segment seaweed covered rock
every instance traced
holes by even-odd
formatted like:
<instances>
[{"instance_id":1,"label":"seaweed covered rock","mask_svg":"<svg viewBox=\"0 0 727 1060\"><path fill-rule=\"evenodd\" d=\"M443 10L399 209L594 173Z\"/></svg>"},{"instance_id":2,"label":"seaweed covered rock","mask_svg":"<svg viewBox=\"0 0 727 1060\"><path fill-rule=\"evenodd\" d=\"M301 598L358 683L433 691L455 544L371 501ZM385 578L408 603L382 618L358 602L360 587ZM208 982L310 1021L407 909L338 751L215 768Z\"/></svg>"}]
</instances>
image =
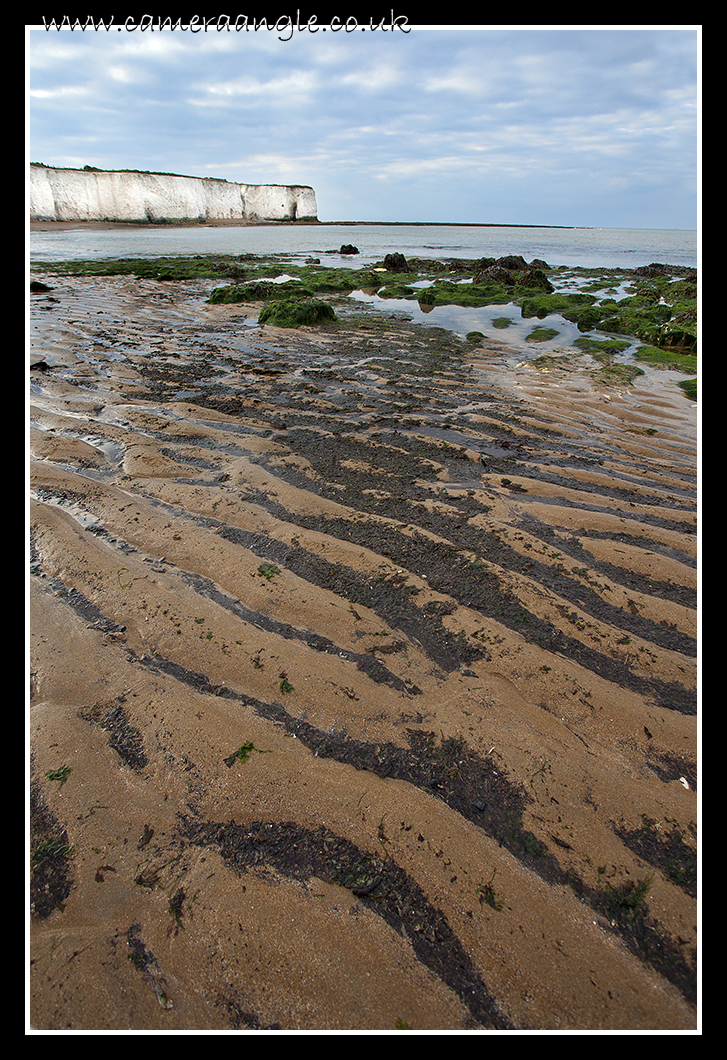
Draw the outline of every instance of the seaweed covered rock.
<instances>
[{"instance_id":1,"label":"seaweed covered rock","mask_svg":"<svg viewBox=\"0 0 727 1060\"><path fill-rule=\"evenodd\" d=\"M390 253L385 256L383 264L385 269L390 272L397 273L406 273L411 271L406 259L401 253Z\"/></svg>"},{"instance_id":2,"label":"seaweed covered rock","mask_svg":"<svg viewBox=\"0 0 727 1060\"><path fill-rule=\"evenodd\" d=\"M266 282L252 282L239 286L231 285L215 288L211 291L208 301L211 304L232 304L249 301L266 300L272 292L274 284Z\"/></svg>"},{"instance_id":3,"label":"seaweed covered rock","mask_svg":"<svg viewBox=\"0 0 727 1060\"><path fill-rule=\"evenodd\" d=\"M380 298L408 298L416 293L415 288L401 283L393 283L379 289L377 293Z\"/></svg>"},{"instance_id":4,"label":"seaweed covered rock","mask_svg":"<svg viewBox=\"0 0 727 1060\"><path fill-rule=\"evenodd\" d=\"M313 292L296 280L289 281L283 284L265 280L249 282L238 286L230 285L213 289L208 300L209 304L231 304L258 301L265 301L269 299L283 299L288 295L296 295L300 297L311 297Z\"/></svg>"},{"instance_id":5,"label":"seaweed covered rock","mask_svg":"<svg viewBox=\"0 0 727 1060\"><path fill-rule=\"evenodd\" d=\"M258 318L259 325L266 324L279 327L294 328L304 325L312 325L337 320L332 308L328 303L315 299L284 299L274 301L265 306L261 311Z\"/></svg>"},{"instance_id":6,"label":"seaweed covered rock","mask_svg":"<svg viewBox=\"0 0 727 1060\"><path fill-rule=\"evenodd\" d=\"M352 255L359 254L359 250L355 245L349 244L345 244L340 247L339 253L343 255Z\"/></svg>"},{"instance_id":7,"label":"seaweed covered rock","mask_svg":"<svg viewBox=\"0 0 727 1060\"><path fill-rule=\"evenodd\" d=\"M521 304L521 313L524 318L536 316L540 318L556 313L562 315L568 319L572 319L568 314L580 307L593 305L596 301L594 296L578 292L565 294L559 293L542 294L524 298Z\"/></svg>"},{"instance_id":8,"label":"seaweed covered rock","mask_svg":"<svg viewBox=\"0 0 727 1060\"><path fill-rule=\"evenodd\" d=\"M538 268L528 267L526 271L518 276L517 281L517 285L529 289L539 289L549 293L553 292L554 288L543 271Z\"/></svg>"},{"instance_id":9,"label":"seaweed covered rock","mask_svg":"<svg viewBox=\"0 0 727 1060\"><path fill-rule=\"evenodd\" d=\"M444 274L470 270L471 266L469 262L461 262L456 259L439 260L433 259L415 257L411 257L406 261L409 267L409 271L416 272L421 272L429 274L434 273L439 273ZM478 263L476 261L474 264L476 272ZM487 261L487 263L494 263L494 259ZM480 269L485 265L479 265Z\"/></svg>"},{"instance_id":10,"label":"seaweed covered rock","mask_svg":"<svg viewBox=\"0 0 727 1060\"><path fill-rule=\"evenodd\" d=\"M536 317L540 319L556 314L577 325L580 331L590 330L596 327L609 311L597 305L595 297L580 292L566 294L556 293L552 292L525 297L521 303L521 314L523 318Z\"/></svg>"},{"instance_id":11,"label":"seaweed covered rock","mask_svg":"<svg viewBox=\"0 0 727 1060\"><path fill-rule=\"evenodd\" d=\"M634 274L641 277L653 278L654 277L668 275L670 271L670 266L660 263L651 263L651 264L634 269Z\"/></svg>"},{"instance_id":12,"label":"seaweed covered rock","mask_svg":"<svg viewBox=\"0 0 727 1060\"><path fill-rule=\"evenodd\" d=\"M579 331L583 332L592 330L600 325L604 315L604 311L597 305L580 305L563 312L563 317L572 323L575 323Z\"/></svg>"},{"instance_id":13,"label":"seaweed covered rock","mask_svg":"<svg viewBox=\"0 0 727 1060\"><path fill-rule=\"evenodd\" d=\"M677 327L672 322L663 327L659 333L659 345L667 347L677 347L692 350L696 349L697 343L697 338L696 334L687 330Z\"/></svg>"},{"instance_id":14,"label":"seaweed covered rock","mask_svg":"<svg viewBox=\"0 0 727 1060\"><path fill-rule=\"evenodd\" d=\"M473 284L478 285L490 283L498 283L510 286L514 286L515 282L515 278L509 270L503 266L496 264L487 267L481 271L476 273L473 279Z\"/></svg>"},{"instance_id":15,"label":"seaweed covered rock","mask_svg":"<svg viewBox=\"0 0 727 1060\"><path fill-rule=\"evenodd\" d=\"M475 280L471 283L458 283L446 280L436 280L432 286L426 288L412 289L413 293L406 297L416 298L421 306L443 306L452 305L474 307L509 303L512 299L513 283L506 283L485 279L479 281Z\"/></svg>"},{"instance_id":16,"label":"seaweed covered rock","mask_svg":"<svg viewBox=\"0 0 727 1060\"><path fill-rule=\"evenodd\" d=\"M528 267L527 263L521 255L507 255L497 259L496 264L501 267L510 271L518 272L526 270Z\"/></svg>"}]
</instances>

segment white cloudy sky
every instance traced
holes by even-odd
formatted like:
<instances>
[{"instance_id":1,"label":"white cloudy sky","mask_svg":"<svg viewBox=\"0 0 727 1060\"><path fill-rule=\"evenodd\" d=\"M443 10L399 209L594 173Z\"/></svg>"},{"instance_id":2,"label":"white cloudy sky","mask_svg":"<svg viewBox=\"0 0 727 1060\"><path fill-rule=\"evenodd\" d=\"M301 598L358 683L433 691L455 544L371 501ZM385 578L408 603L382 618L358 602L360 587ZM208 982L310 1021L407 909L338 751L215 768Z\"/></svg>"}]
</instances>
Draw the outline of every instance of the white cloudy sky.
<instances>
[{"instance_id":1,"label":"white cloudy sky","mask_svg":"<svg viewBox=\"0 0 727 1060\"><path fill-rule=\"evenodd\" d=\"M414 27L408 32L294 32L282 41L276 32L50 32L34 27L28 31L28 158L52 165L157 170L250 183L294 183L314 186L321 220L464 222L693 229L698 227L699 155L699 27Z\"/></svg>"}]
</instances>

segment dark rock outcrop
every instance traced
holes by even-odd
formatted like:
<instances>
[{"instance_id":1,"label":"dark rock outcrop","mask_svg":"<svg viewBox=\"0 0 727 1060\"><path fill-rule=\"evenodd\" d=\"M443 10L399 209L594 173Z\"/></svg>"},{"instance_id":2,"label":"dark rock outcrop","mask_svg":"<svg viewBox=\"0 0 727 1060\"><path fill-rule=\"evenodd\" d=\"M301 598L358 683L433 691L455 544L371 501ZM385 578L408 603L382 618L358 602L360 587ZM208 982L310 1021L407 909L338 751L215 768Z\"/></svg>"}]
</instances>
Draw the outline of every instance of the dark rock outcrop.
<instances>
[{"instance_id":1,"label":"dark rock outcrop","mask_svg":"<svg viewBox=\"0 0 727 1060\"><path fill-rule=\"evenodd\" d=\"M412 271L411 270L403 254L397 253L390 253L385 256L383 264L387 271L398 273L404 273Z\"/></svg>"},{"instance_id":2,"label":"dark rock outcrop","mask_svg":"<svg viewBox=\"0 0 727 1060\"><path fill-rule=\"evenodd\" d=\"M554 288L543 271L541 269L530 267L523 273L518 276L516 285L531 289L536 288L550 293L554 292Z\"/></svg>"},{"instance_id":3,"label":"dark rock outcrop","mask_svg":"<svg viewBox=\"0 0 727 1060\"><path fill-rule=\"evenodd\" d=\"M520 272L526 270L528 267L527 263L521 255L507 255L497 259L496 264L501 267L510 271Z\"/></svg>"},{"instance_id":4,"label":"dark rock outcrop","mask_svg":"<svg viewBox=\"0 0 727 1060\"><path fill-rule=\"evenodd\" d=\"M487 283L499 283L511 286L515 285L515 279L511 272L506 268L498 264L487 267L480 272L476 273L473 279L475 285Z\"/></svg>"}]
</instances>

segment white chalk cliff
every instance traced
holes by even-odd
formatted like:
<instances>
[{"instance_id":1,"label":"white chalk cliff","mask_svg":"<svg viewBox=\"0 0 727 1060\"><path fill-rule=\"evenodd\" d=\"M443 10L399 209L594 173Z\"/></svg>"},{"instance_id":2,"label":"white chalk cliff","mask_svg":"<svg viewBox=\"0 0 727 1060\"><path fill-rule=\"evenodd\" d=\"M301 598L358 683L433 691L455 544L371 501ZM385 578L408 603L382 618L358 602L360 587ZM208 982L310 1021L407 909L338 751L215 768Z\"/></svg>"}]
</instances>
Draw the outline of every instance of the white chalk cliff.
<instances>
[{"instance_id":1,"label":"white chalk cliff","mask_svg":"<svg viewBox=\"0 0 727 1060\"><path fill-rule=\"evenodd\" d=\"M59 169L31 163L29 191L30 219L40 221L116 221L149 222L239 219L256 220L297 220L317 218L317 204L313 188L306 186L240 184L217 179L131 171L120 171Z\"/></svg>"}]
</instances>

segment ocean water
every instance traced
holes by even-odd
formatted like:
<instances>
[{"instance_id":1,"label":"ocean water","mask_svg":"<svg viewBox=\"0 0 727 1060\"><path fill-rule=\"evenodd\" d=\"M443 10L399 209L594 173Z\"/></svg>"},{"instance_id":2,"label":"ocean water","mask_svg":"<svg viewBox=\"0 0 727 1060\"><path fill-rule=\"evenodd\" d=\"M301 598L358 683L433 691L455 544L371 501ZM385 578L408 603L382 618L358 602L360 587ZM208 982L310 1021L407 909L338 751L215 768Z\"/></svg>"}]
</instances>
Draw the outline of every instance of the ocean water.
<instances>
[{"instance_id":1,"label":"ocean water","mask_svg":"<svg viewBox=\"0 0 727 1060\"><path fill-rule=\"evenodd\" d=\"M656 262L692 267L698 266L698 240L696 231L647 229L495 227L476 226L344 224L292 225L168 228L97 228L31 229L29 237L29 256L32 263L124 257L143 257L215 253L224 254L289 255L292 260L309 256L323 257L332 264L364 265L381 259L386 253L399 252L407 256L474 259L520 253L527 261L540 257L551 266L631 268ZM344 243L356 245L360 253L352 257L336 253Z\"/></svg>"}]
</instances>

